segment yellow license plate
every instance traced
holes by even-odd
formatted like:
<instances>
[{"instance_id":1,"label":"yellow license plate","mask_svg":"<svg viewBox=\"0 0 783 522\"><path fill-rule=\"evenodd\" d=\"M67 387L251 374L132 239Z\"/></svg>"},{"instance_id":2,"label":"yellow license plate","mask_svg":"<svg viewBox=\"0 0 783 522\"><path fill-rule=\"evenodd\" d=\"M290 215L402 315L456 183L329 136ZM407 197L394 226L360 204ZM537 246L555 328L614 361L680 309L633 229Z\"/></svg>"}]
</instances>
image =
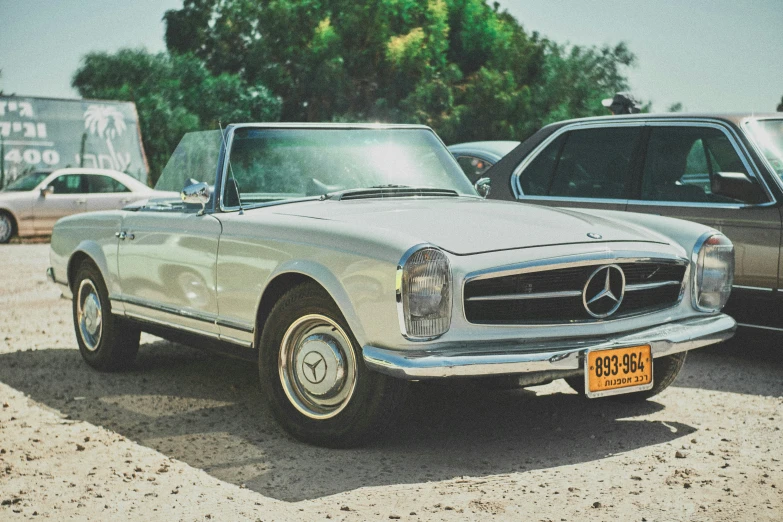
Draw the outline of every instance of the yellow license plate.
<instances>
[{"instance_id":1,"label":"yellow license plate","mask_svg":"<svg viewBox=\"0 0 783 522\"><path fill-rule=\"evenodd\" d=\"M653 362L650 345L643 345L620 348L588 351L585 369L586 395L591 398L652 389L653 383L652 370Z\"/></svg>"}]
</instances>

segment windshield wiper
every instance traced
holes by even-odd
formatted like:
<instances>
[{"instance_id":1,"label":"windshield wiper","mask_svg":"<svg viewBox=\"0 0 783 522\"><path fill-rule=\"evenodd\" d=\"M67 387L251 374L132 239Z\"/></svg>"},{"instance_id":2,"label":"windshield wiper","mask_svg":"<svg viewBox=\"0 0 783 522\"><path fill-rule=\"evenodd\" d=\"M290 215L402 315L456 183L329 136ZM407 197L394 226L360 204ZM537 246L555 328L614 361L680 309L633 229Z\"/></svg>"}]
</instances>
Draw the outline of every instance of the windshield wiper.
<instances>
[{"instance_id":1,"label":"windshield wiper","mask_svg":"<svg viewBox=\"0 0 783 522\"><path fill-rule=\"evenodd\" d=\"M391 197L456 197L460 195L453 189L448 189L428 187L416 187L405 185L399 185L390 184L350 189L331 193L323 194L320 198L322 201L328 199L340 200L357 199L369 199Z\"/></svg>"}]
</instances>

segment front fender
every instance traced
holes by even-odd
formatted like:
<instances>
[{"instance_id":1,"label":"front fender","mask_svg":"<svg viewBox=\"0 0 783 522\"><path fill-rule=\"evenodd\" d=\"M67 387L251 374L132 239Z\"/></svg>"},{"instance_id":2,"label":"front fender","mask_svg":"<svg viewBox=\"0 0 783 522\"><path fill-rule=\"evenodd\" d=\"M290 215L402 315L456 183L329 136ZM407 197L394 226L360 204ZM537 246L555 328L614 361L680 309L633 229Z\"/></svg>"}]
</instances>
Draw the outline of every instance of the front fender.
<instances>
[{"instance_id":1,"label":"front fender","mask_svg":"<svg viewBox=\"0 0 783 522\"><path fill-rule=\"evenodd\" d=\"M271 274L263 292L257 304L258 311L265 295L275 280L283 275L296 274L307 277L315 281L323 287L338 306L360 346L366 341L367 336L355 307L342 281L326 266L315 261L305 260L290 260L277 266Z\"/></svg>"}]
</instances>

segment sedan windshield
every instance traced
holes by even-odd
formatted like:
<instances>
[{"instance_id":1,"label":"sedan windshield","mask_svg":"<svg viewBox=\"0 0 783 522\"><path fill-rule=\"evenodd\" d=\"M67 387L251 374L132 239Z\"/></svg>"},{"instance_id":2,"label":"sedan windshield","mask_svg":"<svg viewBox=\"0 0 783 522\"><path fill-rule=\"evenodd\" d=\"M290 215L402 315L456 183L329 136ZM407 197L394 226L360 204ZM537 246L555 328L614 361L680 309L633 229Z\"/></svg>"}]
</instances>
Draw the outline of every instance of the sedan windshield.
<instances>
[{"instance_id":1,"label":"sedan windshield","mask_svg":"<svg viewBox=\"0 0 783 522\"><path fill-rule=\"evenodd\" d=\"M4 188L3 191L13 192L28 191L32 190L50 174L49 172L35 172L17 179Z\"/></svg>"},{"instance_id":2,"label":"sedan windshield","mask_svg":"<svg viewBox=\"0 0 783 522\"><path fill-rule=\"evenodd\" d=\"M329 193L367 189L393 189L403 187L448 190L457 194L476 195L475 191L453 158L434 133L427 129L393 128L358 128L270 129L245 127L235 131L231 146L230 163L233 177L237 183L243 205L323 195ZM232 207L231 192L227 188L224 203Z\"/></svg>"},{"instance_id":3,"label":"sedan windshield","mask_svg":"<svg viewBox=\"0 0 783 522\"><path fill-rule=\"evenodd\" d=\"M779 177L783 180L783 119L770 119L768 120L755 120L748 122L747 127L751 136L770 164Z\"/></svg>"}]
</instances>

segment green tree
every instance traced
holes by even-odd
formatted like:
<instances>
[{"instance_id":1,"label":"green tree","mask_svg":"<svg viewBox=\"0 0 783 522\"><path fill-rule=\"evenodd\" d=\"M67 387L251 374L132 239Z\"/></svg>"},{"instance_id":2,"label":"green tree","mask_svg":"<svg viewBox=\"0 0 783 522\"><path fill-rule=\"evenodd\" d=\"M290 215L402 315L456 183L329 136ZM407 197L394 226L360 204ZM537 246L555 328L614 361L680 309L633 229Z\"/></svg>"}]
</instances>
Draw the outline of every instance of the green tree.
<instances>
[{"instance_id":1,"label":"green tree","mask_svg":"<svg viewBox=\"0 0 783 522\"><path fill-rule=\"evenodd\" d=\"M280 102L265 86L248 84L238 76L226 73L212 75L199 59L189 54L171 55L166 53L152 54L142 50L123 49L113 54L103 53L90 53L84 57L72 80L72 84L83 97L136 102L143 144L150 164L152 182L156 181L171 153L184 133L195 130L217 128L219 121L276 121L279 117Z\"/></svg>"},{"instance_id":2,"label":"green tree","mask_svg":"<svg viewBox=\"0 0 783 522\"><path fill-rule=\"evenodd\" d=\"M166 12L166 43L172 54L193 54L214 74L236 74L249 84L263 84L283 100L281 119L289 121L390 121L427 123L435 128L447 141L474 139L522 139L544 124L564 118L606 114L600 100L628 87L624 71L635 64L635 57L624 44L599 48L561 45L526 31L512 15L480 0L375 0L367 3L342 0L185 0L182 9Z\"/></svg>"}]
</instances>

